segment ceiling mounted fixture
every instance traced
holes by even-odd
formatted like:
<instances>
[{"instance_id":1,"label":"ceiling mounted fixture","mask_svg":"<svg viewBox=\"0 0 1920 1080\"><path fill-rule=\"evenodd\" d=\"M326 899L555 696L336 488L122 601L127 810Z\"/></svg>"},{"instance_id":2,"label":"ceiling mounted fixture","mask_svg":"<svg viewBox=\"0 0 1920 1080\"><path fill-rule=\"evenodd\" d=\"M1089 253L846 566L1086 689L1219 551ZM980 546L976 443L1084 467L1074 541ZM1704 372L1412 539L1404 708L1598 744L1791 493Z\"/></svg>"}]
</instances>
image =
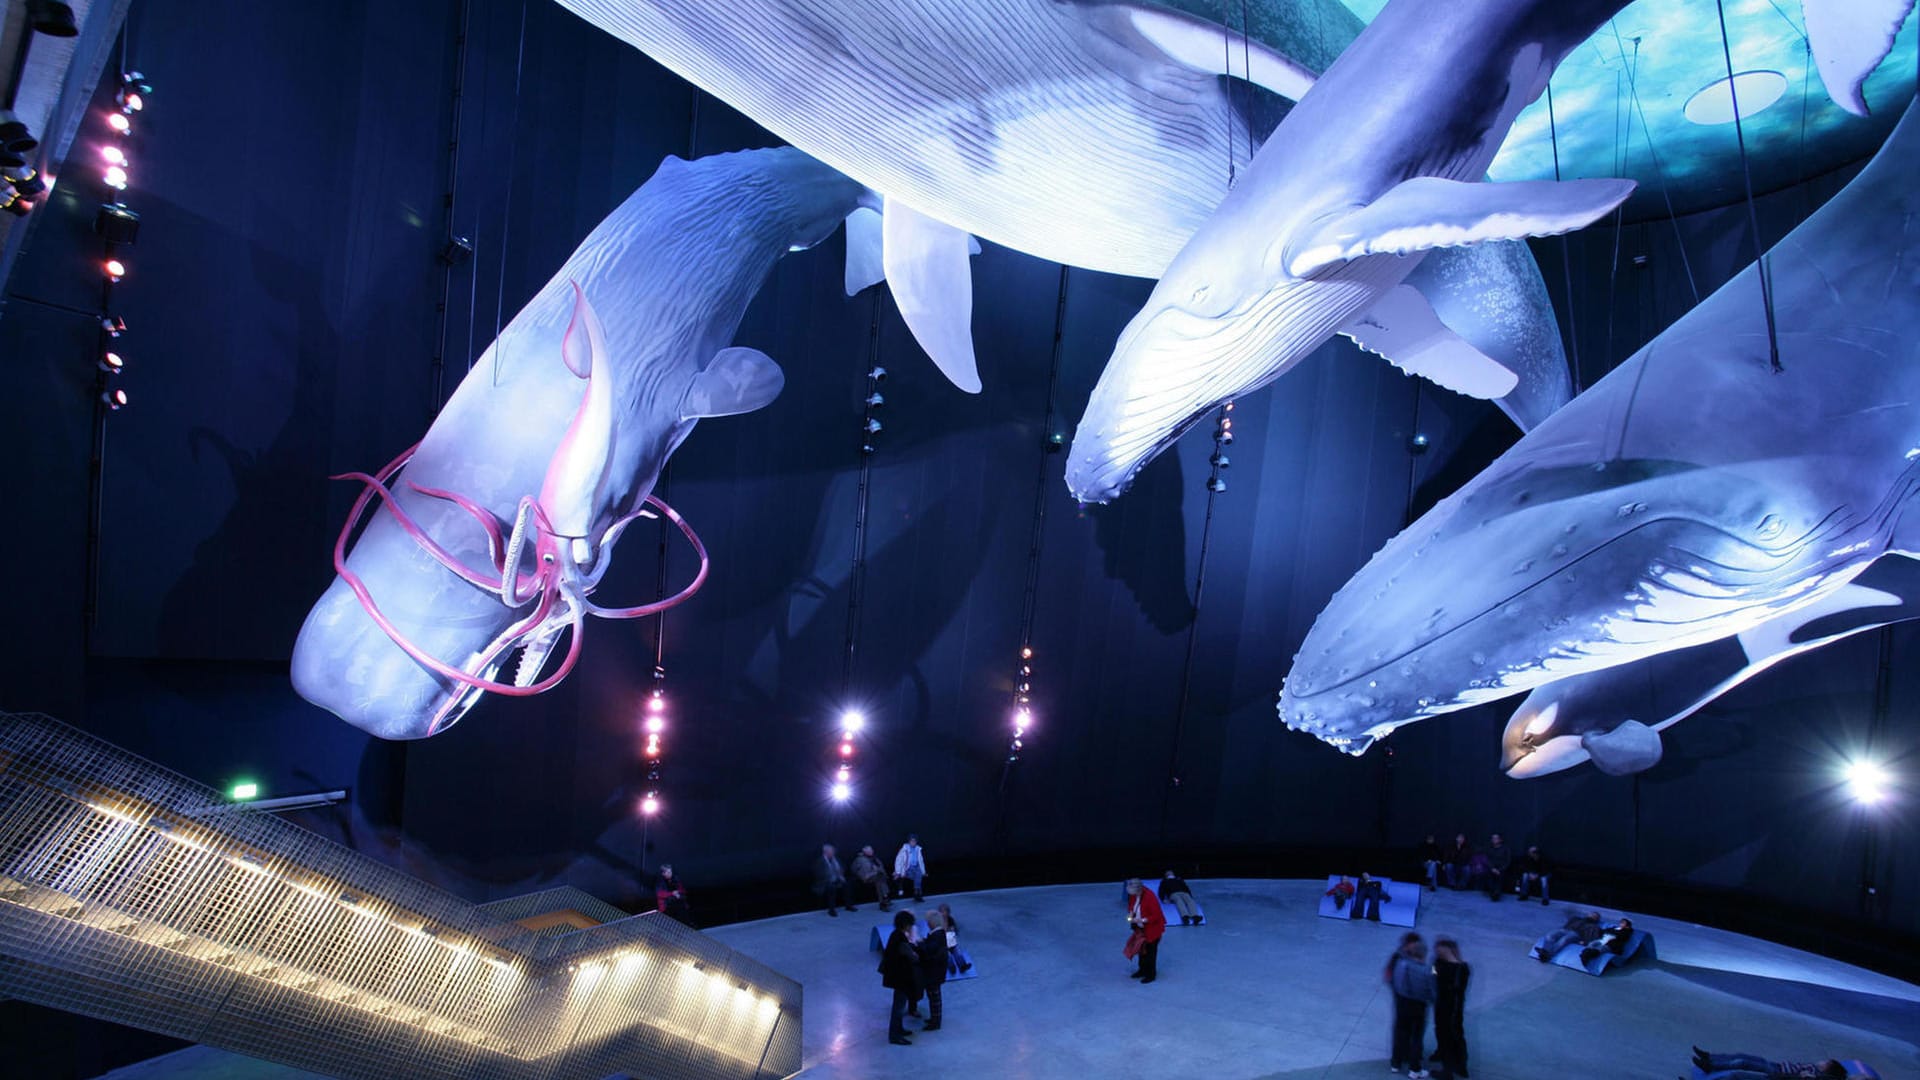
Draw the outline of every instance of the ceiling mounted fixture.
<instances>
[{"instance_id":1,"label":"ceiling mounted fixture","mask_svg":"<svg viewBox=\"0 0 1920 1080\"><path fill-rule=\"evenodd\" d=\"M1724 77L1707 84L1689 98L1684 108L1686 118L1694 124L1708 126L1731 123L1735 118L1734 99L1739 101L1739 117L1744 120L1758 114L1779 100L1788 87L1788 80L1780 72L1771 70L1749 70L1736 73L1730 80Z\"/></svg>"}]
</instances>

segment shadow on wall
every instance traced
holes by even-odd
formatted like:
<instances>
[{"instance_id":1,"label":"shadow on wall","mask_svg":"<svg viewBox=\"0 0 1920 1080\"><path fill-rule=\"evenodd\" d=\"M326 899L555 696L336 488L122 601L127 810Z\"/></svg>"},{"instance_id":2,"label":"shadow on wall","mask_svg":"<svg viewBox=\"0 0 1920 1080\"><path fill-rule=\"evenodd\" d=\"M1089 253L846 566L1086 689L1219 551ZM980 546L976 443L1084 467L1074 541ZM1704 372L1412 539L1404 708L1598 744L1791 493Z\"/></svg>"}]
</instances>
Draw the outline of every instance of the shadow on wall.
<instances>
[{"instance_id":1,"label":"shadow on wall","mask_svg":"<svg viewBox=\"0 0 1920 1080\"><path fill-rule=\"evenodd\" d=\"M1187 585L1187 549L1184 511L1185 479L1178 452L1161 453L1141 471L1132 490L1118 503L1088 506L1087 513L1094 518L1096 542L1103 553L1105 575L1125 584L1140 610L1155 629L1165 635L1186 629L1196 616ZM1151 527L1141 527L1138 516L1143 509L1152 515Z\"/></svg>"}]
</instances>

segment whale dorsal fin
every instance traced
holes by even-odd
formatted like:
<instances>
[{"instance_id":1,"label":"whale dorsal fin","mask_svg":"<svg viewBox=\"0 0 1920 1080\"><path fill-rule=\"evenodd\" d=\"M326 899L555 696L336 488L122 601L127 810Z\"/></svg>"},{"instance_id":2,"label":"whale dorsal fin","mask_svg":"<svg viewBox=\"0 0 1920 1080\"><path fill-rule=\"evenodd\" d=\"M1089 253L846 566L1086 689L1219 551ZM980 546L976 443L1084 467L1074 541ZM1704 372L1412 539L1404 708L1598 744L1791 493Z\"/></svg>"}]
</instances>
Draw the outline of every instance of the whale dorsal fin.
<instances>
[{"instance_id":1,"label":"whale dorsal fin","mask_svg":"<svg viewBox=\"0 0 1920 1080\"><path fill-rule=\"evenodd\" d=\"M948 379L965 392L978 393L981 389L971 336L970 235L888 197L884 203L882 224L882 264L900 313L918 342Z\"/></svg>"},{"instance_id":2,"label":"whale dorsal fin","mask_svg":"<svg viewBox=\"0 0 1920 1080\"><path fill-rule=\"evenodd\" d=\"M1399 183L1370 204L1322 220L1288 245L1285 270L1295 277L1306 278L1346 261L1370 254L1409 254L1435 248L1563 233L1581 228L1614 209L1635 189L1633 181L1621 179L1473 183L1421 176Z\"/></svg>"},{"instance_id":3,"label":"whale dorsal fin","mask_svg":"<svg viewBox=\"0 0 1920 1080\"><path fill-rule=\"evenodd\" d=\"M1373 352L1407 373L1420 376L1458 393L1482 399L1497 399L1512 391L1519 381L1517 375L1454 333L1442 323L1424 296L1415 288L1403 284L1395 287L1352 323L1338 331L1364 349Z\"/></svg>"},{"instance_id":4,"label":"whale dorsal fin","mask_svg":"<svg viewBox=\"0 0 1920 1080\"><path fill-rule=\"evenodd\" d=\"M1113 5L1127 12L1135 29L1177 63L1201 72L1240 78L1297 102L1313 84L1317 76L1312 70L1262 43L1218 23L1176 11L1154 6L1121 3Z\"/></svg>"},{"instance_id":5,"label":"whale dorsal fin","mask_svg":"<svg viewBox=\"0 0 1920 1080\"><path fill-rule=\"evenodd\" d=\"M1861 117L1869 113L1861 89L1866 79L1892 49L1896 34L1914 7L1914 0L1803 0L1802 9L1810 48L1830 98L1843 109Z\"/></svg>"},{"instance_id":6,"label":"whale dorsal fin","mask_svg":"<svg viewBox=\"0 0 1920 1080\"><path fill-rule=\"evenodd\" d=\"M777 397L784 385L784 375L780 367L764 353L748 347L730 347L719 351L689 386L682 401L681 416L686 420L743 414L762 408Z\"/></svg>"}]
</instances>

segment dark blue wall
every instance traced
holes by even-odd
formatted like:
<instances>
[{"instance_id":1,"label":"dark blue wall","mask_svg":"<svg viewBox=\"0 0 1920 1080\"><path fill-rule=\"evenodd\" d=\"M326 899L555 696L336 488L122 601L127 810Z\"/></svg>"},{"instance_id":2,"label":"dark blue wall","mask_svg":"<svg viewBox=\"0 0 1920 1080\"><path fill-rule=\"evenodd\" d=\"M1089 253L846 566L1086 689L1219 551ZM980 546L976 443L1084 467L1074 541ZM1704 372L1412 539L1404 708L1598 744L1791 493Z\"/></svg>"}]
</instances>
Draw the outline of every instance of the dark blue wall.
<instances>
[{"instance_id":1,"label":"dark blue wall","mask_svg":"<svg viewBox=\"0 0 1920 1080\"><path fill-rule=\"evenodd\" d=\"M422 744L382 745L291 695L284 662L306 609L330 579L329 548L355 491L327 475L376 466L419 437L431 416L446 294L442 395L586 232L670 155L770 144L769 135L548 2L473 1L372 6L140 0L131 19L131 57L158 85L136 141L132 203L145 223L117 302L128 322L130 408L109 417L98 623L82 625L92 327L52 305L90 308L97 298L90 167L65 177L0 315L0 429L9 433L15 515L0 556L22 573L0 643L10 660L0 707L48 710L210 783L248 774L275 792L352 786L355 806L318 827L480 896L563 878L629 901L642 863L669 857L695 882L753 881L791 872L820 839L891 846L917 828L933 856L1061 852L1162 841L1232 847L1409 843L1432 830L1538 838L1565 859L1739 887L1805 907L1852 912L1857 861L1845 815L1829 811L1821 755L1862 729L1879 654L1871 638L1788 664L1671 733L1668 760L1637 782L1582 772L1521 785L1495 769L1503 707L1417 725L1358 762L1279 729L1271 708L1289 658L1326 597L1391 533L1512 439L1493 409L1430 390L1338 342L1237 407L1228 490L1217 499L1185 721L1175 734L1212 449L1203 425L1113 507L1078 509L1044 445L1060 269L990 245L976 261L975 328L986 392L973 398L951 389L909 339L886 295L843 296L839 239L781 263L738 335L786 367L787 390L764 412L702 424L674 460L668 493L713 551L713 580L664 627L673 712L661 819L642 835L637 700L650 684L655 624L595 624L577 674L540 699L486 702L453 731ZM1613 273L1608 229L1572 240L1573 308L1587 383L1691 304L1666 227L1624 231L1622 249L1650 251L1649 270ZM1066 275L1056 427L1070 432L1117 331L1147 292L1147 284L1074 270ZM851 692L842 691L863 381L874 319L887 380ZM1047 510L1034 631L1037 728L1003 795L999 790L1037 481ZM856 800L840 811L824 800L836 715L850 698L871 717ZM1702 294L1742 264L1740 213L1682 221ZM657 538L636 529L605 589L611 597L652 597ZM456 114L454 228L478 254L450 271L439 260ZM1558 241L1538 250L1564 309ZM1893 732L1910 732L1914 690L1901 683ZM1776 226L1801 212L1793 192L1768 206ZM666 558L676 584L693 569L677 540ZM1406 452L1415 425L1435 440L1424 458ZM1897 635L1896 656L1910 672L1914 637ZM1896 861L1895 896L1920 887Z\"/></svg>"}]
</instances>

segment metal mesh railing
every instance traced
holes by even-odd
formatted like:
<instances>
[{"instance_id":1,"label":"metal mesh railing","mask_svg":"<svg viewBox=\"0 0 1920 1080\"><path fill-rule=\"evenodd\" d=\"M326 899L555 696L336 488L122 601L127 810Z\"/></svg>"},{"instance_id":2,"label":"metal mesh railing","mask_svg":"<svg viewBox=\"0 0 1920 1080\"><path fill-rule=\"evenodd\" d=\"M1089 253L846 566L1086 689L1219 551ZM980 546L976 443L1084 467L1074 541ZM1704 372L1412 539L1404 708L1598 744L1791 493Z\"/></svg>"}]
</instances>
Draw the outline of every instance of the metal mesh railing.
<instances>
[{"instance_id":1,"label":"metal mesh railing","mask_svg":"<svg viewBox=\"0 0 1920 1080\"><path fill-rule=\"evenodd\" d=\"M597 1078L623 1072L639 1077L781 1077L799 1069L800 986L679 924L658 916L627 917L558 936L527 931L509 919L567 907L598 918L619 912L574 889L476 906L265 813L223 801L215 792L42 715L0 714L0 993L342 1077Z\"/></svg>"}]
</instances>

